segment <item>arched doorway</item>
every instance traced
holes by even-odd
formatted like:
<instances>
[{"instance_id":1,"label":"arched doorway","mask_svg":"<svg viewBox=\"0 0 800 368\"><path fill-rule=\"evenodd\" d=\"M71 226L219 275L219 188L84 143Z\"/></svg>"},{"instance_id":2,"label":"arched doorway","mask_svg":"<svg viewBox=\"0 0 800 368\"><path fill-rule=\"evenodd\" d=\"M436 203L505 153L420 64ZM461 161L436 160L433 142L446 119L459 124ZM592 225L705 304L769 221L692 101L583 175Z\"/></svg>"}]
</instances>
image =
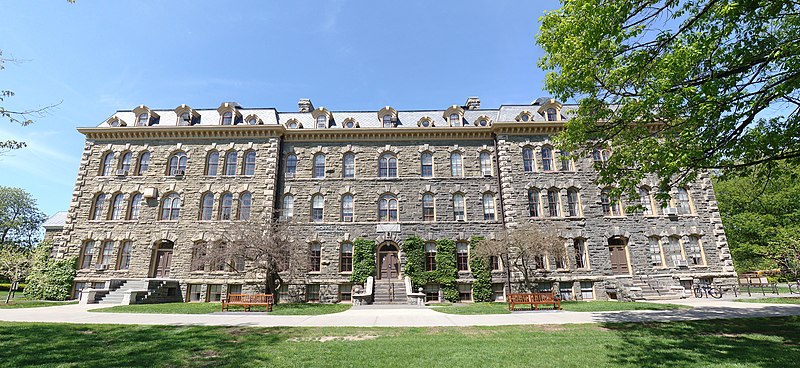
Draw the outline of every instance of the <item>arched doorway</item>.
<instances>
[{"instance_id":1,"label":"arched doorway","mask_svg":"<svg viewBox=\"0 0 800 368\"><path fill-rule=\"evenodd\" d=\"M390 242L386 242L381 245L378 250L378 279L395 279L399 278L399 253L396 244Z\"/></svg>"},{"instance_id":2,"label":"arched doorway","mask_svg":"<svg viewBox=\"0 0 800 368\"><path fill-rule=\"evenodd\" d=\"M169 278L170 272L171 261L173 253L174 243L168 240L163 240L156 242L153 260L153 264L151 277L158 278Z\"/></svg>"}]
</instances>

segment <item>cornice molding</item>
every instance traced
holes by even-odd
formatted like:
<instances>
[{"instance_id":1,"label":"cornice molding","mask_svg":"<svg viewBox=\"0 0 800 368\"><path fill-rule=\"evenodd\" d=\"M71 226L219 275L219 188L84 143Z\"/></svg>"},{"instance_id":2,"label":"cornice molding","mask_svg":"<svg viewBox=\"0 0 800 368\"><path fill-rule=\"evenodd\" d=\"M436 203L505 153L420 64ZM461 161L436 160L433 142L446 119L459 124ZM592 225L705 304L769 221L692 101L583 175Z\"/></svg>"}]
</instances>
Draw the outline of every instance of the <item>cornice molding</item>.
<instances>
[{"instance_id":1,"label":"cornice molding","mask_svg":"<svg viewBox=\"0 0 800 368\"><path fill-rule=\"evenodd\" d=\"M274 125L237 125L235 126L186 126L164 127L109 127L87 128L77 128L78 132L85 135L86 139L101 140L114 140L118 139L131 140L176 139L189 139L244 138L270 138L282 136L286 129L282 126Z\"/></svg>"},{"instance_id":2,"label":"cornice molding","mask_svg":"<svg viewBox=\"0 0 800 368\"><path fill-rule=\"evenodd\" d=\"M455 140L492 139L492 131L491 127L481 128L471 128L429 127L427 128L369 128L347 129L318 129L286 130L284 136L286 141L292 142L321 141L385 141L404 140L451 139Z\"/></svg>"}]
</instances>

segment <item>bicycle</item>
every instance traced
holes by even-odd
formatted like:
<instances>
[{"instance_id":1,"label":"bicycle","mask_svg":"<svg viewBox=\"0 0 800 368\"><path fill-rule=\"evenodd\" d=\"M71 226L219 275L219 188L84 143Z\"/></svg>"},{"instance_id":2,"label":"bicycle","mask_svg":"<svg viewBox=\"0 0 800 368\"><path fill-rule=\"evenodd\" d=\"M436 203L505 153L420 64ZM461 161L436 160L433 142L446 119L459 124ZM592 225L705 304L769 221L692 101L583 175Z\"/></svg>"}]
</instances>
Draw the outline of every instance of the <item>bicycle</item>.
<instances>
[{"instance_id":1,"label":"bicycle","mask_svg":"<svg viewBox=\"0 0 800 368\"><path fill-rule=\"evenodd\" d=\"M694 295L698 298L702 298L705 293L705 297L711 297L717 299L722 299L722 292L715 286L710 285L706 284L695 284L693 288Z\"/></svg>"}]
</instances>

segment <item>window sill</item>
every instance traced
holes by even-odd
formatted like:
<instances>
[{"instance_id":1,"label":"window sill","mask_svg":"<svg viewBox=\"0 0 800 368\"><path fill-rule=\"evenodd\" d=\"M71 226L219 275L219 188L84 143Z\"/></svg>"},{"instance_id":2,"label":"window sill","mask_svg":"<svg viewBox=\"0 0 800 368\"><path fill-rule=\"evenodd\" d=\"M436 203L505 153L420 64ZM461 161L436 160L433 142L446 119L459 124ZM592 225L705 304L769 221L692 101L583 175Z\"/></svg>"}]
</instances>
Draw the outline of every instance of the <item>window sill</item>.
<instances>
[{"instance_id":1,"label":"window sill","mask_svg":"<svg viewBox=\"0 0 800 368\"><path fill-rule=\"evenodd\" d=\"M340 271L339 274L344 275L351 275L352 273L352 271Z\"/></svg>"}]
</instances>

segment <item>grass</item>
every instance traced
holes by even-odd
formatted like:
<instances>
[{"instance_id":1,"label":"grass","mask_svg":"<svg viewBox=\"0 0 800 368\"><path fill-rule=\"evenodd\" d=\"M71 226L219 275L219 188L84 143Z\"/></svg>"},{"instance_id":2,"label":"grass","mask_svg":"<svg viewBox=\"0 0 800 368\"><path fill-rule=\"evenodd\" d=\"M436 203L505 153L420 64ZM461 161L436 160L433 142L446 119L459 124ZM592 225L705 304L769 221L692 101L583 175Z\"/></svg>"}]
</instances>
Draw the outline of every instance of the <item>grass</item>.
<instances>
[{"instance_id":1,"label":"grass","mask_svg":"<svg viewBox=\"0 0 800 368\"><path fill-rule=\"evenodd\" d=\"M769 298L747 299L738 299L734 301L740 302L755 303L762 303L785 304L800 304L800 297L767 297Z\"/></svg>"},{"instance_id":2,"label":"grass","mask_svg":"<svg viewBox=\"0 0 800 368\"><path fill-rule=\"evenodd\" d=\"M194 367L276 366L281 367L333 367L342 366L365 367L404 367L415 366L438 367L478 366L491 367L683 367L692 366L715 367L790 367L800 360L800 317L695 321L659 323L613 323L576 325L385 328L280 328L175 326L142 326L12 323L0 323L0 367L55 366L105 367L112 366Z\"/></svg>"},{"instance_id":3,"label":"grass","mask_svg":"<svg viewBox=\"0 0 800 368\"><path fill-rule=\"evenodd\" d=\"M125 305L89 310L93 312L128 313L180 314L207 314L221 311L221 307L220 303L164 303L162 304L151 304ZM273 315L316 315L336 313L348 310L352 306L349 304L324 304L302 303L279 303L273 307L273 311L268 314ZM243 311L242 307L231 307L229 311ZM263 307L258 308L254 307L250 311L266 311Z\"/></svg>"},{"instance_id":4,"label":"grass","mask_svg":"<svg viewBox=\"0 0 800 368\"><path fill-rule=\"evenodd\" d=\"M6 304L5 302L8 295L8 291L0 291L0 309L32 308L74 304L78 303L74 301L53 301L31 300L26 299L21 292L16 292L15 297L11 299L10 303Z\"/></svg>"},{"instance_id":5,"label":"grass","mask_svg":"<svg viewBox=\"0 0 800 368\"><path fill-rule=\"evenodd\" d=\"M561 303L563 310L568 311L590 312L609 311L642 310L662 310L687 309L691 307L681 305L631 302L600 301L584 302L574 302L569 301ZM489 314L507 314L511 313L508 309L506 303L482 303L460 304L455 305L442 303L431 305L433 310L444 313L466 315ZM518 305L516 310L531 310L530 306ZM552 309L552 307L544 305L539 309Z\"/></svg>"}]
</instances>

